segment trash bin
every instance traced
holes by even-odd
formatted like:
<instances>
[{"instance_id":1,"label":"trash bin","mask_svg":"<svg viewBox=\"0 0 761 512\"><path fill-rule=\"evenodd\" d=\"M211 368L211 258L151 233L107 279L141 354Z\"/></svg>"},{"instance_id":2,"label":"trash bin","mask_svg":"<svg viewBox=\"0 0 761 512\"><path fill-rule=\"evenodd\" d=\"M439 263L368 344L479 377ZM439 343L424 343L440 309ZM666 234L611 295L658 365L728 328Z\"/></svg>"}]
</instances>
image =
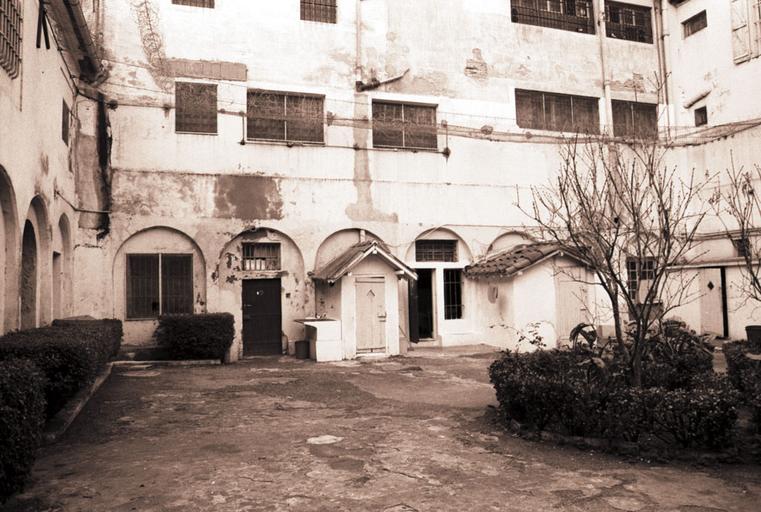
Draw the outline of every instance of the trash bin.
<instances>
[{"instance_id":1,"label":"trash bin","mask_svg":"<svg viewBox=\"0 0 761 512\"><path fill-rule=\"evenodd\" d=\"M295 357L298 359L308 359L310 355L309 352L309 342L305 340L295 341Z\"/></svg>"},{"instance_id":2,"label":"trash bin","mask_svg":"<svg viewBox=\"0 0 761 512\"><path fill-rule=\"evenodd\" d=\"M746 330L747 338L749 343L754 344L761 347L761 325L747 325Z\"/></svg>"}]
</instances>

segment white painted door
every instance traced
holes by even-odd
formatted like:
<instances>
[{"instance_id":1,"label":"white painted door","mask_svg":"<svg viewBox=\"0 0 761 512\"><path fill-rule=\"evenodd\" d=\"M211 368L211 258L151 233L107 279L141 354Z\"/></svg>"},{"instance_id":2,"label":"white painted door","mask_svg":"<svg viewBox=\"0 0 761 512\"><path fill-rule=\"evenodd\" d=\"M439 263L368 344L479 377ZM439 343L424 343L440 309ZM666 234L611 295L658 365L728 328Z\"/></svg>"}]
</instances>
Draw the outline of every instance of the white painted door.
<instances>
[{"instance_id":1,"label":"white painted door","mask_svg":"<svg viewBox=\"0 0 761 512\"><path fill-rule=\"evenodd\" d=\"M357 352L368 352L385 350L386 346L385 330L386 326L385 281L383 277L357 278L356 285L356 334Z\"/></svg>"},{"instance_id":2,"label":"white painted door","mask_svg":"<svg viewBox=\"0 0 761 512\"><path fill-rule=\"evenodd\" d=\"M723 294L721 272L721 268L708 268L700 270L700 278L701 296L700 300L701 316L701 325L703 333L715 334L722 337L724 333Z\"/></svg>"},{"instance_id":3,"label":"white painted door","mask_svg":"<svg viewBox=\"0 0 761 512\"><path fill-rule=\"evenodd\" d=\"M556 308L556 330L558 338L558 345L564 345L568 344L570 331L581 322L590 322L588 309L587 284L582 282L586 276L586 272L581 267L563 267L558 269L556 277L556 289L557 293Z\"/></svg>"}]
</instances>

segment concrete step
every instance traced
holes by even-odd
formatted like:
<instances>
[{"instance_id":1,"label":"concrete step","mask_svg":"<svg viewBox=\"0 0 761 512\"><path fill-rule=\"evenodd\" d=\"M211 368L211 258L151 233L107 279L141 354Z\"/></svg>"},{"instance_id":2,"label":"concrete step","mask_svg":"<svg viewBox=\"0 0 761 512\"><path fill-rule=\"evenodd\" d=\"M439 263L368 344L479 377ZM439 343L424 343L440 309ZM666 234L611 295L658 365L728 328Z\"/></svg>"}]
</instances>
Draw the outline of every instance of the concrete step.
<instances>
[{"instance_id":1,"label":"concrete step","mask_svg":"<svg viewBox=\"0 0 761 512\"><path fill-rule=\"evenodd\" d=\"M170 360L168 350L164 347L156 345L122 345L116 359L118 361L153 361Z\"/></svg>"}]
</instances>

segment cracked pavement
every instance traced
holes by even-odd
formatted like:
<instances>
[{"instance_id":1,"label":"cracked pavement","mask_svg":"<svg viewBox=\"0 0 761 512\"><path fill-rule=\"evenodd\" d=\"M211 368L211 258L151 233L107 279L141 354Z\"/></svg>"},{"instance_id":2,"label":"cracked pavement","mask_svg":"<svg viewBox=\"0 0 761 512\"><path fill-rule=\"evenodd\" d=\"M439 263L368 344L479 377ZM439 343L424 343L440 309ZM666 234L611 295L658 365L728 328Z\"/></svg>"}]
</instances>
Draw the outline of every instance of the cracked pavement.
<instances>
[{"instance_id":1,"label":"cracked pavement","mask_svg":"<svg viewBox=\"0 0 761 512\"><path fill-rule=\"evenodd\" d=\"M757 511L761 500L761 467L733 465L700 467L683 464L665 465L626 461L618 457L527 441L510 435L494 423L494 395L486 369L497 353L482 346L451 350L417 350L402 358L322 364L285 358L260 358L222 367L117 367L62 439L41 452L27 490L6 505L5 511L361 511L613 511L688 512Z\"/></svg>"}]
</instances>

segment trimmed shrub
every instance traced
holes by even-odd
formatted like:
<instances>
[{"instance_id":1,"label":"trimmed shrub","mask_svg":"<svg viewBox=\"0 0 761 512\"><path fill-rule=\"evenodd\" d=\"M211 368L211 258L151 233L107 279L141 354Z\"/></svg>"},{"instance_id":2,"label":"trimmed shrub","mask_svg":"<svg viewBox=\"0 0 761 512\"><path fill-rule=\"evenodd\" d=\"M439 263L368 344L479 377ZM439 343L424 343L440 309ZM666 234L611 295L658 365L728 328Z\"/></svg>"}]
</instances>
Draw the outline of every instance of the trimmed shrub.
<instances>
[{"instance_id":1,"label":"trimmed shrub","mask_svg":"<svg viewBox=\"0 0 761 512\"><path fill-rule=\"evenodd\" d=\"M761 429L761 359L748 357L748 354L761 354L761 346L744 341L739 342L727 343L723 344L723 350L727 364L727 372L732 385L740 392L744 400L753 410L753 421Z\"/></svg>"},{"instance_id":2,"label":"trimmed shrub","mask_svg":"<svg viewBox=\"0 0 761 512\"><path fill-rule=\"evenodd\" d=\"M115 319L88 319L72 318L70 319L58 319L53 321L52 325L56 327L77 327L95 337L104 344L104 349L108 349L108 357L113 358L117 356L119 352L123 335L123 328L121 320Z\"/></svg>"},{"instance_id":3,"label":"trimmed shrub","mask_svg":"<svg viewBox=\"0 0 761 512\"><path fill-rule=\"evenodd\" d=\"M228 313L214 313L216 314L169 315L160 317L155 336L159 344L167 348L171 359L217 359L224 361L225 356L232 344L234 336L234 317Z\"/></svg>"},{"instance_id":4,"label":"trimmed shrub","mask_svg":"<svg viewBox=\"0 0 761 512\"><path fill-rule=\"evenodd\" d=\"M99 372L112 356L115 347L119 342L116 338L118 331L120 339L121 328L112 323L102 324L92 322L85 325L58 325L9 333L0 338L0 361L18 358L29 359L42 371L46 378L45 394L47 405L46 410L48 418L54 415L81 389L93 382Z\"/></svg>"},{"instance_id":5,"label":"trimmed shrub","mask_svg":"<svg viewBox=\"0 0 761 512\"><path fill-rule=\"evenodd\" d=\"M31 361L19 359L0 361L0 503L13 493L21 490L34 462L40 441L45 418L44 376Z\"/></svg>"}]
</instances>

